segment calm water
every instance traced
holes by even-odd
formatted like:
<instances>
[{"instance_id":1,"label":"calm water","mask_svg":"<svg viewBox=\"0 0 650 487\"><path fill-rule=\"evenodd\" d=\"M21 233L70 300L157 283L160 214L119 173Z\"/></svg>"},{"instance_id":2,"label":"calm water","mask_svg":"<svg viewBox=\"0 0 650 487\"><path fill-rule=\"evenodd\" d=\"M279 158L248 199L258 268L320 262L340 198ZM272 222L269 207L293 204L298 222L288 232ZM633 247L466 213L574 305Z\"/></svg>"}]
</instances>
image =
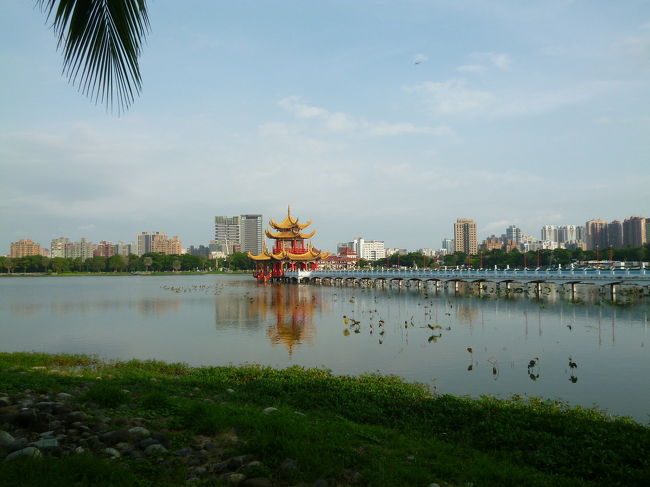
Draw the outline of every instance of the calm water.
<instances>
[{"instance_id":1,"label":"calm water","mask_svg":"<svg viewBox=\"0 0 650 487\"><path fill-rule=\"evenodd\" d=\"M107 359L154 359L204 365L258 363L279 367L294 365L325 367L342 374L378 372L428 384L438 392L474 396L490 394L506 397L515 394L555 398L586 406L596 405L617 414L629 415L646 424L650 414L650 361L647 300L628 307L588 304L575 305L549 296L540 303L521 296L516 299L479 299L429 291L298 285L257 285L250 276L204 276L118 277L0 278L0 351L34 351L96 354ZM528 363L538 357L536 366L529 370ZM578 366L569 368L569 356Z\"/></svg>"}]
</instances>

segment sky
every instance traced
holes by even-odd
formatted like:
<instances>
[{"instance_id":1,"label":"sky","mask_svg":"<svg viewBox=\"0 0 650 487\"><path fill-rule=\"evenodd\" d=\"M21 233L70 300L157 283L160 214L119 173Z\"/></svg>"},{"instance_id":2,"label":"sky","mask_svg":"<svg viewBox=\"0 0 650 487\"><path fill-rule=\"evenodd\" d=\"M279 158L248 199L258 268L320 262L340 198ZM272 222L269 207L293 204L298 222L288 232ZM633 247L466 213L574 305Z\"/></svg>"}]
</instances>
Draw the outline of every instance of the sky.
<instances>
[{"instance_id":1,"label":"sky","mask_svg":"<svg viewBox=\"0 0 650 487\"><path fill-rule=\"evenodd\" d=\"M387 248L440 248L442 237L452 237L455 218L472 218L477 222L479 241L514 224L539 239L541 225L583 224L594 217L609 220L650 215L650 1L522 0L281 1L148 1L151 28L140 59L143 89L128 112L119 116L85 97L62 75L63 56L42 12L29 0L4 0L0 22L0 254L9 251L10 242L29 237L47 248L54 237L132 242L139 231L161 231L180 236L184 246L206 244L214 236L214 216L257 213L281 221L289 204L300 221L313 220L315 247L329 249L357 237L385 241Z\"/></svg>"}]
</instances>

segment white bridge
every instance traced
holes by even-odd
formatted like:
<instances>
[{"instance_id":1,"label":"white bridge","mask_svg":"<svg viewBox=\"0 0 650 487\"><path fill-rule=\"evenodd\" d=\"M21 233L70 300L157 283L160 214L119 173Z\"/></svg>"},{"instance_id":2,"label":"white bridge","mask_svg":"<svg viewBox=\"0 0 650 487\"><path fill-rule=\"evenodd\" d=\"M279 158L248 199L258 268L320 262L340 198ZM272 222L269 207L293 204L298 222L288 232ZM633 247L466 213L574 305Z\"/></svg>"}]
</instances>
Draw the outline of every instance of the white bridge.
<instances>
[{"instance_id":1,"label":"white bridge","mask_svg":"<svg viewBox=\"0 0 650 487\"><path fill-rule=\"evenodd\" d=\"M576 284L592 284L598 286L611 286L611 297L615 298L616 286L621 285L637 286L645 288L650 286L650 273L645 269L618 269L614 270L588 269L519 270L479 269L455 269L453 270L329 270L307 271L291 271L285 272L285 279L300 282L346 281L350 280L355 282L384 281L414 282L418 285L431 281L438 283L443 282L462 282L477 283L484 282L505 283L508 289L510 283L537 284L537 292L541 283L551 283L559 285L570 284L574 294Z\"/></svg>"}]
</instances>

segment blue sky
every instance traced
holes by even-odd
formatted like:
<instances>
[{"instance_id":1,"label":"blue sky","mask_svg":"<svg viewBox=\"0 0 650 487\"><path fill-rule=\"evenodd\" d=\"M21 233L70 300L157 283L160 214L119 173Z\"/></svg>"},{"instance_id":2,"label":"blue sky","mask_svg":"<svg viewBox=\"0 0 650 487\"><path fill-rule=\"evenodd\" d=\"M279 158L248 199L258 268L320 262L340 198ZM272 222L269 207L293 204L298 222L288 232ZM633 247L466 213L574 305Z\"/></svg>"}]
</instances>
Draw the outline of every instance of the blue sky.
<instances>
[{"instance_id":1,"label":"blue sky","mask_svg":"<svg viewBox=\"0 0 650 487\"><path fill-rule=\"evenodd\" d=\"M126 115L114 116L82 95L61 74L62 56L41 12L30 1L6 0L0 20L0 184L0 253L9 251L9 242L29 237L46 246L56 236L130 242L138 231L161 231L180 236L185 245L207 243L212 237L214 216L261 212L266 219L282 217L289 203L297 217L314 220L315 246L332 249L339 242L358 237L385 240L387 247L438 248L457 217L474 218L481 237L503 233L511 223L538 237L542 224L582 224L590 218L617 219L650 212L650 1L627 0L623 2L566 0L481 2L468 0L275 2L149 1L151 29L141 57L143 91Z\"/></svg>"}]
</instances>

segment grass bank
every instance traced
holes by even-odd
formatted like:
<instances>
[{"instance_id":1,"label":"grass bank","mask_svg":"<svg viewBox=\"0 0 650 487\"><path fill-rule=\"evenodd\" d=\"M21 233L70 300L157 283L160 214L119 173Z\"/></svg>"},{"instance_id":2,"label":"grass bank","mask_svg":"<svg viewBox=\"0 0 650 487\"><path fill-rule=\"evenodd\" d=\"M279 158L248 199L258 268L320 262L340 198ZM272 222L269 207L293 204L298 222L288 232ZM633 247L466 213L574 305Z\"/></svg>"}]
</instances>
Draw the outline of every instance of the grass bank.
<instances>
[{"instance_id":1,"label":"grass bank","mask_svg":"<svg viewBox=\"0 0 650 487\"><path fill-rule=\"evenodd\" d=\"M114 421L125 416L142 418L147 428L165 430L173 449L230 434L238 438L227 455L250 455L259 461L258 472L271 485L305 485L427 486L434 482L442 486L581 486L650 485L650 429L625 418L614 418L590 409L572 408L554 401L485 398L478 400L442 395L433 397L424 386L406 383L399 378L370 375L358 377L335 376L326 370L295 368L280 370L257 366L192 368L185 365L145 361L107 363L88 356L0 353L0 394L47 394L74 391L78 407L97 411ZM82 455L63 458L0 462L0 478L10 479L12 485L184 485L189 475L185 464L126 458L111 460ZM192 481L199 485L222 485L236 480L210 472Z\"/></svg>"}]
</instances>

